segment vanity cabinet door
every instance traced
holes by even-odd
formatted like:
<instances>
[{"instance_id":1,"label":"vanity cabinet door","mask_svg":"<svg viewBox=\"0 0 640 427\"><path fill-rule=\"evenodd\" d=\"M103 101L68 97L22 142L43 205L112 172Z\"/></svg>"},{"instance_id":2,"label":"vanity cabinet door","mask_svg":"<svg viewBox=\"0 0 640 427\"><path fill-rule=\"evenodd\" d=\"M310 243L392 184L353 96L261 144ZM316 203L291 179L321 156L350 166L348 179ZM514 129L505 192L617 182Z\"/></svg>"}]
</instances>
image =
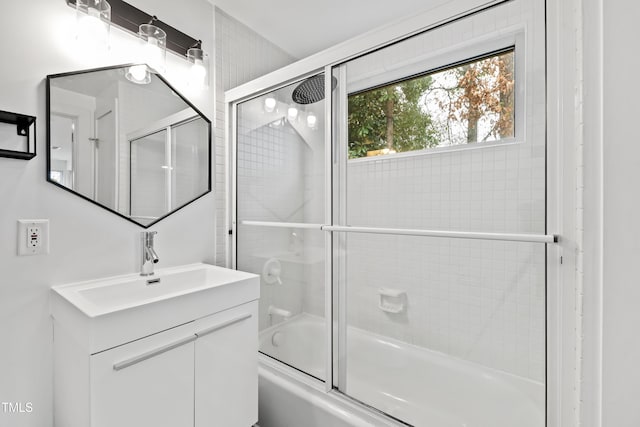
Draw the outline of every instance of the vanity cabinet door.
<instances>
[{"instance_id":1,"label":"vanity cabinet door","mask_svg":"<svg viewBox=\"0 0 640 427\"><path fill-rule=\"evenodd\" d=\"M258 421L258 378L257 365L258 343L258 304L256 300L196 321L196 333L198 337L195 347L196 384L195 419L195 427L249 427Z\"/></svg>"},{"instance_id":2,"label":"vanity cabinet door","mask_svg":"<svg viewBox=\"0 0 640 427\"><path fill-rule=\"evenodd\" d=\"M90 356L91 394L91 427L188 427L194 425L194 344L196 337L193 333L193 322Z\"/></svg>"}]
</instances>

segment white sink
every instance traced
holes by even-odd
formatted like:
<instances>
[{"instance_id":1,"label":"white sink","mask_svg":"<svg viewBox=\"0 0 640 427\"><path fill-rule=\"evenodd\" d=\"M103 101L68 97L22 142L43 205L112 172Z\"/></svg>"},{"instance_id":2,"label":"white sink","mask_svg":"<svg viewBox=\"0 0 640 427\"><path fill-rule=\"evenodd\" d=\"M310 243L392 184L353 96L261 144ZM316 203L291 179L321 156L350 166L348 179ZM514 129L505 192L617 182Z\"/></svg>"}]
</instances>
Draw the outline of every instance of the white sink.
<instances>
[{"instance_id":1,"label":"white sink","mask_svg":"<svg viewBox=\"0 0 640 427\"><path fill-rule=\"evenodd\" d=\"M71 331L75 338L92 354L138 338L146 336L259 298L259 280L257 275L200 263L156 270L155 275L142 277L139 273L56 286L52 288L51 311L55 321Z\"/></svg>"}]
</instances>

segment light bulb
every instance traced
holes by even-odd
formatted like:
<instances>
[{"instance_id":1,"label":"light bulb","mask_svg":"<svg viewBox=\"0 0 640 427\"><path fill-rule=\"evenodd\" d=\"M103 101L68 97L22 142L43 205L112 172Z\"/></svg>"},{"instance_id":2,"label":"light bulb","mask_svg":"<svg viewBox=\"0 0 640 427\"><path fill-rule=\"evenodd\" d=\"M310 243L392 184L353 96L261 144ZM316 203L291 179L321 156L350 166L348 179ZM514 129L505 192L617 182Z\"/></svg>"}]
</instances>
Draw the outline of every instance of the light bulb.
<instances>
[{"instance_id":1,"label":"light bulb","mask_svg":"<svg viewBox=\"0 0 640 427\"><path fill-rule=\"evenodd\" d=\"M201 41L198 41L195 45L187 50L186 56L191 65L187 75L187 85L198 90L203 90L209 86L208 78L209 70L208 54L202 50Z\"/></svg>"},{"instance_id":2,"label":"light bulb","mask_svg":"<svg viewBox=\"0 0 640 427\"><path fill-rule=\"evenodd\" d=\"M75 0L76 18L76 39L82 55L94 55L109 49L109 35L111 16L111 7L106 0Z\"/></svg>"},{"instance_id":3,"label":"light bulb","mask_svg":"<svg viewBox=\"0 0 640 427\"><path fill-rule=\"evenodd\" d=\"M145 79L147 71L146 66L142 65L138 65L130 68L130 71L133 78L138 81L141 81Z\"/></svg>"},{"instance_id":4,"label":"light bulb","mask_svg":"<svg viewBox=\"0 0 640 427\"><path fill-rule=\"evenodd\" d=\"M298 111L297 108L293 107L289 107L291 108L288 108L288 119L291 121L295 121L298 115Z\"/></svg>"},{"instance_id":5,"label":"light bulb","mask_svg":"<svg viewBox=\"0 0 640 427\"><path fill-rule=\"evenodd\" d=\"M100 20L100 11L94 8L89 8L86 15L82 16L78 22L77 39L80 41L89 45L96 43L105 43L108 37L108 32L105 23Z\"/></svg>"},{"instance_id":6,"label":"light bulb","mask_svg":"<svg viewBox=\"0 0 640 427\"><path fill-rule=\"evenodd\" d=\"M162 52L158 45L158 40L150 36L147 41L144 45L142 54L145 62L158 71L161 66L161 62Z\"/></svg>"},{"instance_id":7,"label":"light bulb","mask_svg":"<svg viewBox=\"0 0 640 427\"><path fill-rule=\"evenodd\" d=\"M265 111L269 112L269 113L274 111L276 105L276 101L275 99L271 97L267 97L264 101Z\"/></svg>"},{"instance_id":8,"label":"light bulb","mask_svg":"<svg viewBox=\"0 0 640 427\"><path fill-rule=\"evenodd\" d=\"M311 128L315 127L317 122L317 118L313 113L309 113L309 114L307 117L307 126Z\"/></svg>"},{"instance_id":9,"label":"light bulb","mask_svg":"<svg viewBox=\"0 0 640 427\"><path fill-rule=\"evenodd\" d=\"M192 65L189 72L189 84L194 87L201 88L205 87L205 81L207 72L206 68L201 60L196 60Z\"/></svg>"},{"instance_id":10,"label":"light bulb","mask_svg":"<svg viewBox=\"0 0 640 427\"><path fill-rule=\"evenodd\" d=\"M137 84L147 84L151 82L151 76L147 66L142 64L143 65L137 65L129 67L126 72L125 77L130 81Z\"/></svg>"}]
</instances>

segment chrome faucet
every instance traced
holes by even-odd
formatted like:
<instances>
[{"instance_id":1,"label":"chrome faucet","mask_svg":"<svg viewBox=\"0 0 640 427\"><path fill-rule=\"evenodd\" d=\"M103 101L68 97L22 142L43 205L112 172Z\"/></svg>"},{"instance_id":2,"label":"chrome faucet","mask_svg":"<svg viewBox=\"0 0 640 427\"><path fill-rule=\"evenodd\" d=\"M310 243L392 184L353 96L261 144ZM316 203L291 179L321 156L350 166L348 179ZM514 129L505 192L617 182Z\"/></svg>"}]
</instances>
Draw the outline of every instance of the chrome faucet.
<instances>
[{"instance_id":1,"label":"chrome faucet","mask_svg":"<svg viewBox=\"0 0 640 427\"><path fill-rule=\"evenodd\" d=\"M154 235L158 233L155 231L151 231L149 232L142 232L142 251L141 276L148 276L154 274L154 264L160 261L154 249Z\"/></svg>"}]
</instances>

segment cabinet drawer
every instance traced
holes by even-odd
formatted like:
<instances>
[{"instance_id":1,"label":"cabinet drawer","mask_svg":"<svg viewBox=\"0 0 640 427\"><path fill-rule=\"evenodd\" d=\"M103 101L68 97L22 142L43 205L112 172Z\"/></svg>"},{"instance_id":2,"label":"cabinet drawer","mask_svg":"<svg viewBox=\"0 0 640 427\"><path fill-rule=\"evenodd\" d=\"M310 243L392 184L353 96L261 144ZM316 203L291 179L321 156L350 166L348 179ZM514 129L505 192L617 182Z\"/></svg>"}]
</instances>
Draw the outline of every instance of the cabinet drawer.
<instances>
[{"instance_id":1,"label":"cabinet drawer","mask_svg":"<svg viewBox=\"0 0 640 427\"><path fill-rule=\"evenodd\" d=\"M194 391L194 350L196 337L194 333L194 321L115 348L90 356L92 427L135 427L146 426L163 427L190 426L194 425L193 413Z\"/></svg>"}]
</instances>

